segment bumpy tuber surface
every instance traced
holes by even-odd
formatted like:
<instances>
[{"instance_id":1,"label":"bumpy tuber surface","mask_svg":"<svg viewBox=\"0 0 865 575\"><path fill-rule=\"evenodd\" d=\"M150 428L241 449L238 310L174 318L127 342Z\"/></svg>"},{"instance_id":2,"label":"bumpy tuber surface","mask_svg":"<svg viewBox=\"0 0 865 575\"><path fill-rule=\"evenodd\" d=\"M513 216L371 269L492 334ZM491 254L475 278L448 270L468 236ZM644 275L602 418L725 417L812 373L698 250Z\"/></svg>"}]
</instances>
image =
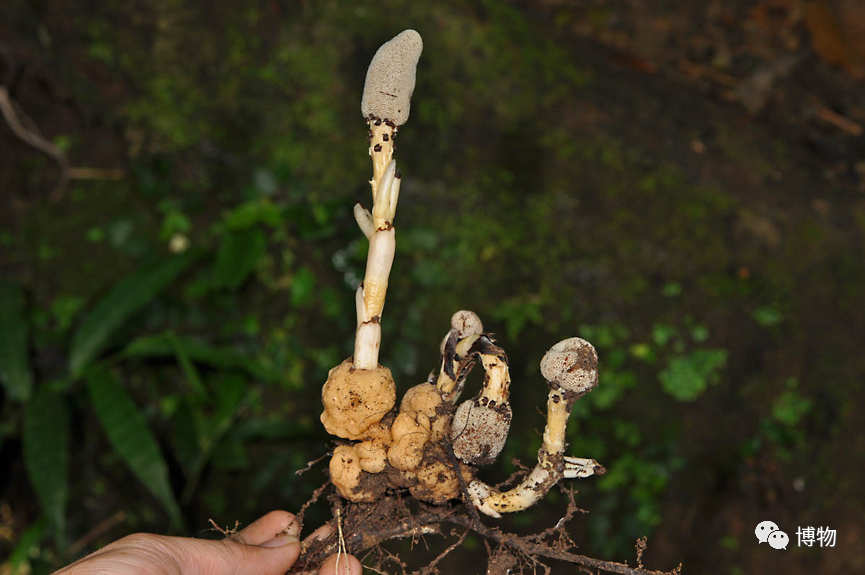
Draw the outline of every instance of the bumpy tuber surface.
<instances>
[{"instance_id":1,"label":"bumpy tuber surface","mask_svg":"<svg viewBox=\"0 0 865 575\"><path fill-rule=\"evenodd\" d=\"M390 411L396 401L396 388L391 372L387 367L381 366L367 370L357 369L351 360L347 359L338 366L332 369L322 390L322 400L325 407L320 419L328 433L347 439L365 439L367 431Z\"/></svg>"},{"instance_id":2,"label":"bumpy tuber surface","mask_svg":"<svg viewBox=\"0 0 865 575\"><path fill-rule=\"evenodd\" d=\"M423 458L423 450L429 438L428 432L412 416L404 412L398 415L392 427L393 443L387 454L388 460L394 468L404 471L414 471L420 464Z\"/></svg>"},{"instance_id":3,"label":"bumpy tuber surface","mask_svg":"<svg viewBox=\"0 0 865 575\"><path fill-rule=\"evenodd\" d=\"M413 417L424 430L434 439L442 439L449 427L448 413L440 411L444 402L440 392L436 387L428 383L423 383L408 390L404 396L399 410Z\"/></svg>"},{"instance_id":4,"label":"bumpy tuber surface","mask_svg":"<svg viewBox=\"0 0 865 575\"><path fill-rule=\"evenodd\" d=\"M342 495L347 498L357 502L371 502L376 500L378 494L359 489L363 472L360 465L360 461L355 446L341 445L335 449L329 465L331 480Z\"/></svg>"},{"instance_id":5,"label":"bumpy tuber surface","mask_svg":"<svg viewBox=\"0 0 865 575\"><path fill-rule=\"evenodd\" d=\"M432 460L430 463L417 471L418 484L410 489L413 496L423 501L435 504L443 504L460 496L460 481L454 469L441 460Z\"/></svg>"},{"instance_id":6,"label":"bumpy tuber surface","mask_svg":"<svg viewBox=\"0 0 865 575\"><path fill-rule=\"evenodd\" d=\"M439 415L438 410L443 402L441 395L435 387L426 383L411 388L403 398L399 414L391 427L392 443L387 455L389 463L395 468L404 471L415 471L423 459L426 442L442 439L448 427L449 419Z\"/></svg>"}]
</instances>

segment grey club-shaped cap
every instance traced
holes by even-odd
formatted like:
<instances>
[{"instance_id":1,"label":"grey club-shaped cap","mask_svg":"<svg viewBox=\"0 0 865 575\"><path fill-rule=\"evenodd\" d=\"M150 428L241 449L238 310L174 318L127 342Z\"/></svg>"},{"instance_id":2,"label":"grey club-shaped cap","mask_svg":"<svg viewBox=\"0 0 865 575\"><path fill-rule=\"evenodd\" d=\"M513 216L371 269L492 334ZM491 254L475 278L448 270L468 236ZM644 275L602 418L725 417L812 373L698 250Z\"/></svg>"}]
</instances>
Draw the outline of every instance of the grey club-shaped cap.
<instances>
[{"instance_id":1,"label":"grey club-shaped cap","mask_svg":"<svg viewBox=\"0 0 865 575\"><path fill-rule=\"evenodd\" d=\"M410 112L410 101L415 85L417 64L423 48L421 36L414 30L409 29L404 31L380 47L373 58L367 72L361 105L362 114L367 119L371 118L387 120L398 126L406 123Z\"/></svg>"}]
</instances>

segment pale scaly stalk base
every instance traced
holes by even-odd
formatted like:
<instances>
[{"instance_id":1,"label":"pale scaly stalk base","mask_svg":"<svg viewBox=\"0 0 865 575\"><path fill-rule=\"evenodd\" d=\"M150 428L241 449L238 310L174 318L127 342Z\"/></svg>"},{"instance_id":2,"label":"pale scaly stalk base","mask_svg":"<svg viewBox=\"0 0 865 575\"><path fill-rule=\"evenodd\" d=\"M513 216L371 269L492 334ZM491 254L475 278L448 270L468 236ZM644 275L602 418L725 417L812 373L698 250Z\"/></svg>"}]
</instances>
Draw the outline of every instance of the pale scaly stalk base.
<instances>
[{"instance_id":1,"label":"pale scaly stalk base","mask_svg":"<svg viewBox=\"0 0 865 575\"><path fill-rule=\"evenodd\" d=\"M560 389L552 389L548 399L547 424L545 429L543 445L539 451L538 462L532 471L519 485L505 492L501 492L481 481L477 480L470 482L467 489L474 505L481 512L492 517L499 518L504 513L521 511L535 504L563 477L582 478L597 474L603 474L606 470L594 460L564 456L566 427L572 403L566 400L564 391Z\"/></svg>"},{"instance_id":2,"label":"pale scaly stalk base","mask_svg":"<svg viewBox=\"0 0 865 575\"><path fill-rule=\"evenodd\" d=\"M373 164L373 177L370 181L374 208L370 211L357 204L353 210L360 229L370 242L365 277L357 293L357 325L354 358L354 364L357 369L373 369L377 367L381 341L381 331L380 322L395 251L395 230L393 224L401 181L393 156L396 127L382 120L370 120L370 146L369 151Z\"/></svg>"}]
</instances>

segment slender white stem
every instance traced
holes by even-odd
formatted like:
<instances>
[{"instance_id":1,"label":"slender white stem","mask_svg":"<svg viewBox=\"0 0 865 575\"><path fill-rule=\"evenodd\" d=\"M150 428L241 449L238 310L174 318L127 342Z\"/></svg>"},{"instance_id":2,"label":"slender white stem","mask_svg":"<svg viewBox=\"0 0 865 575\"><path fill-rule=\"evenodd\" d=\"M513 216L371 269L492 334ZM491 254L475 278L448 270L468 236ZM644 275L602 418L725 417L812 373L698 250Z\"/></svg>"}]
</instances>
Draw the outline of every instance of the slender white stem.
<instances>
[{"instance_id":1,"label":"slender white stem","mask_svg":"<svg viewBox=\"0 0 865 575\"><path fill-rule=\"evenodd\" d=\"M381 325L376 321L369 321L361 324L356 331L356 337L354 359L354 366L358 369L375 369L378 365L378 359L381 341Z\"/></svg>"}]
</instances>

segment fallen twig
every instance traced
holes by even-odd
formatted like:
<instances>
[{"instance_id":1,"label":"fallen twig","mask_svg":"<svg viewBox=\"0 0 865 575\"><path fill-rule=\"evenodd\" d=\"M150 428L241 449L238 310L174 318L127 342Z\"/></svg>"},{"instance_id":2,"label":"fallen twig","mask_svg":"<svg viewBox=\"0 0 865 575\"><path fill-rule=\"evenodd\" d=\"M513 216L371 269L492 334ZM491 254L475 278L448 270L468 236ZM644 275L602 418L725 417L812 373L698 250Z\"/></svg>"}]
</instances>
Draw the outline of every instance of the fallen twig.
<instances>
[{"instance_id":1,"label":"fallen twig","mask_svg":"<svg viewBox=\"0 0 865 575\"><path fill-rule=\"evenodd\" d=\"M821 107L817 112L817 117L822 120L838 128L849 135L858 136L863 133L863 128L857 123L825 107Z\"/></svg>"},{"instance_id":2,"label":"fallen twig","mask_svg":"<svg viewBox=\"0 0 865 575\"><path fill-rule=\"evenodd\" d=\"M12 98L5 86L0 86L0 113L14 135L27 144L45 154L57 163L60 173L49 198L53 201L59 201L62 197L70 180L123 180L126 176L126 171L121 169L115 169L88 167L72 167L64 151L45 138L36 124Z\"/></svg>"},{"instance_id":3,"label":"fallen twig","mask_svg":"<svg viewBox=\"0 0 865 575\"><path fill-rule=\"evenodd\" d=\"M0 86L0 110L7 124L14 134L21 140L52 158L58 165L60 169L60 174L50 197L55 201L61 197L68 183L70 166L68 159L63 151L49 141L42 135L37 126L12 99L5 86Z\"/></svg>"}]
</instances>

